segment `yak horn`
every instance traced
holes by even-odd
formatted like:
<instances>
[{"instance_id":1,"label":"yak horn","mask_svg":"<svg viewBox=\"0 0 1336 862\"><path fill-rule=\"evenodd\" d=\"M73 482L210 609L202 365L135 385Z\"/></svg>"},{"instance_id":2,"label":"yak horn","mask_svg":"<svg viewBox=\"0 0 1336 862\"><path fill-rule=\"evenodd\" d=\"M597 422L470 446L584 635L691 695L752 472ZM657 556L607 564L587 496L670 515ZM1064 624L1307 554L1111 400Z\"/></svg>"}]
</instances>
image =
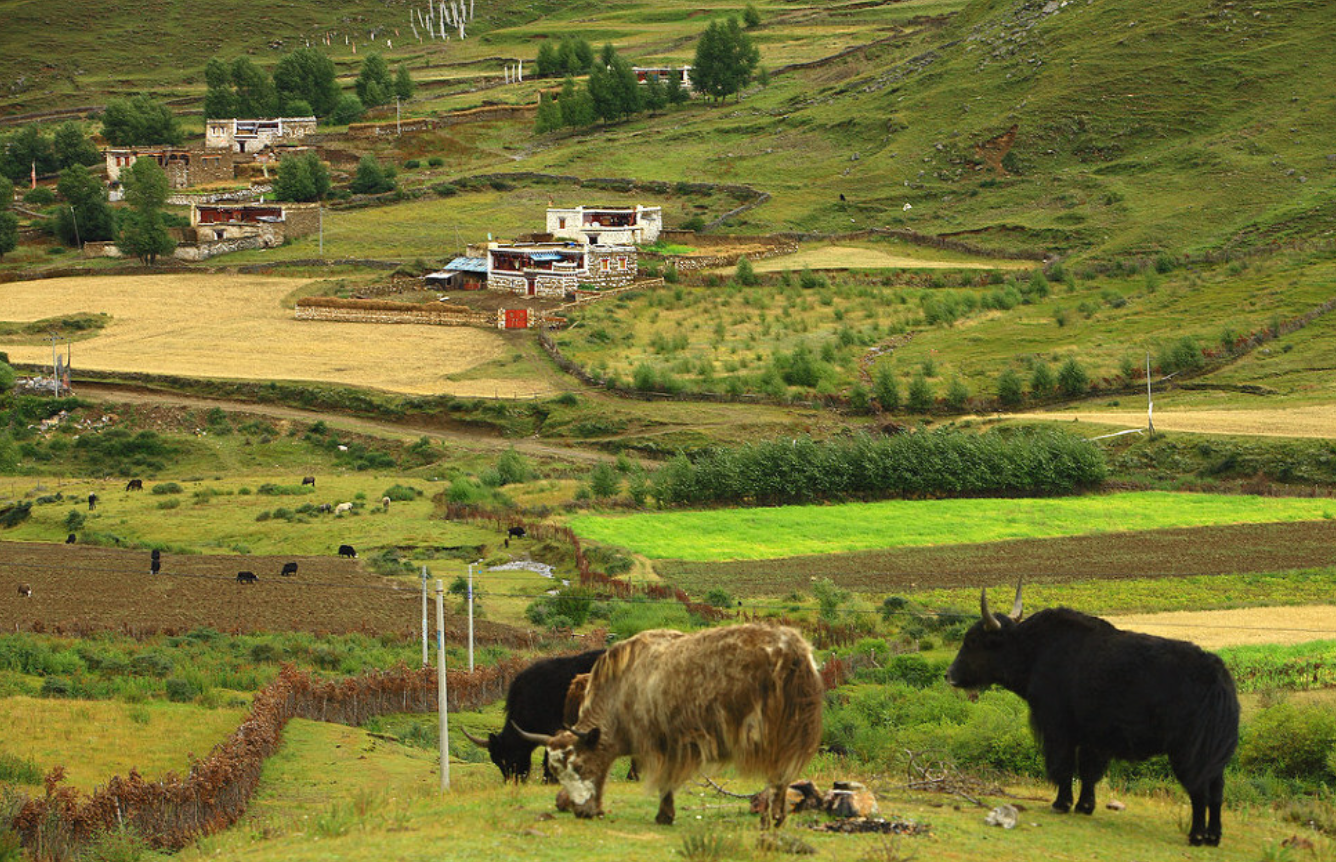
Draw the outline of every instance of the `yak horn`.
<instances>
[{"instance_id":1,"label":"yak horn","mask_svg":"<svg viewBox=\"0 0 1336 862\"><path fill-rule=\"evenodd\" d=\"M1022 583L1019 578L1013 608L1009 615L1013 621L1019 622L1023 616L1022 593Z\"/></svg>"},{"instance_id":2,"label":"yak horn","mask_svg":"<svg viewBox=\"0 0 1336 862\"><path fill-rule=\"evenodd\" d=\"M981 614L987 630L999 630L1001 626L997 619L993 616L988 607L986 592L986 588L983 588L981 595Z\"/></svg>"},{"instance_id":3,"label":"yak horn","mask_svg":"<svg viewBox=\"0 0 1336 862\"><path fill-rule=\"evenodd\" d=\"M521 737L530 742L545 746L553 739L551 735L532 733L525 731L512 721L510 726L514 727Z\"/></svg>"},{"instance_id":4,"label":"yak horn","mask_svg":"<svg viewBox=\"0 0 1336 862\"><path fill-rule=\"evenodd\" d=\"M470 734L465 728L461 727L461 731L471 742L480 747L490 750L490 742Z\"/></svg>"}]
</instances>

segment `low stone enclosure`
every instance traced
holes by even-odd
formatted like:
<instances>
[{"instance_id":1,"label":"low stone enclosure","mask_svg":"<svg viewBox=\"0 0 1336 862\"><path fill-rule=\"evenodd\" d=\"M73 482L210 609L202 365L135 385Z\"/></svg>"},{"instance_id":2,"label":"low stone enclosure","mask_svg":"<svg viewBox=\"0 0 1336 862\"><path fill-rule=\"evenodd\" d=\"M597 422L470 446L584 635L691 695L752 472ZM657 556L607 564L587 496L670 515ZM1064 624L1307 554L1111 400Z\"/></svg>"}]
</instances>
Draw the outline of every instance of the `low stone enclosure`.
<instances>
[{"instance_id":1,"label":"low stone enclosure","mask_svg":"<svg viewBox=\"0 0 1336 862\"><path fill-rule=\"evenodd\" d=\"M326 297L307 297L297 300L295 316L297 320L315 320L369 323L401 323L458 326L475 326L491 328L506 328L505 309L494 312L481 312L464 306L444 303L434 304L409 303L378 300L345 299ZM536 314L529 319L529 326L539 326L540 318Z\"/></svg>"}]
</instances>

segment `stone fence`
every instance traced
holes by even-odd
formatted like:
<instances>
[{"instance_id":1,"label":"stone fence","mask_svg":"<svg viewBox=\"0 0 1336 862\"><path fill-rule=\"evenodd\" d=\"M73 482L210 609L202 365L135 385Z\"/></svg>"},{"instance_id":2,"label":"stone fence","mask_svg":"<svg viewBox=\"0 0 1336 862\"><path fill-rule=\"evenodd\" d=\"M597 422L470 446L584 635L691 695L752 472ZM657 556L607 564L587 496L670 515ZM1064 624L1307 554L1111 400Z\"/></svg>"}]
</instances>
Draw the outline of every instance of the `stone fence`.
<instances>
[{"instance_id":1,"label":"stone fence","mask_svg":"<svg viewBox=\"0 0 1336 862\"><path fill-rule=\"evenodd\" d=\"M170 205L189 206L193 204L206 204L222 202L237 202L254 200L265 194L272 193L272 185L256 185L245 189L204 193L173 193L168 195L166 203Z\"/></svg>"},{"instance_id":2,"label":"stone fence","mask_svg":"<svg viewBox=\"0 0 1336 862\"><path fill-rule=\"evenodd\" d=\"M350 300L320 297L298 299L295 316L299 320L317 320L368 323L417 324L457 326L501 327L504 323L503 312L490 312L478 311L462 306L441 304L431 305L370 300Z\"/></svg>"}]
</instances>

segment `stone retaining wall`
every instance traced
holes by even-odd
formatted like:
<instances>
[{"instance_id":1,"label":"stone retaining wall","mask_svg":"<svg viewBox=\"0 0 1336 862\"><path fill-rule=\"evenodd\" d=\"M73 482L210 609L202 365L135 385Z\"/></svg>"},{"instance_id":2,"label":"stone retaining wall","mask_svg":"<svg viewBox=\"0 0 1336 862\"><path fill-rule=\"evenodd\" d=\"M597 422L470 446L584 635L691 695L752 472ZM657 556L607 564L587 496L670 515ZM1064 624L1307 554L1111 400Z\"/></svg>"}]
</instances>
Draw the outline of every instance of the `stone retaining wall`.
<instances>
[{"instance_id":1,"label":"stone retaining wall","mask_svg":"<svg viewBox=\"0 0 1336 862\"><path fill-rule=\"evenodd\" d=\"M397 310L340 308L305 305L299 305L294 316L299 320L314 320L368 323L411 324L494 327L499 326L497 313L443 310L425 307L420 310L410 309Z\"/></svg>"}]
</instances>

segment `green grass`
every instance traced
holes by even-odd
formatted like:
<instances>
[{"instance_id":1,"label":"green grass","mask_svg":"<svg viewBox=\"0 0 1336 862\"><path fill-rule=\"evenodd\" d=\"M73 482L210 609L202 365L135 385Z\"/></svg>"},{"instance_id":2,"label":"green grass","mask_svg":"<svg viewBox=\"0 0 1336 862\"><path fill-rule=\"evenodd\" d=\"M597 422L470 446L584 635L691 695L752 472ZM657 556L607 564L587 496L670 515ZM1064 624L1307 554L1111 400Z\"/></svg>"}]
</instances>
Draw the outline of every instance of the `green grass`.
<instances>
[{"instance_id":1,"label":"green grass","mask_svg":"<svg viewBox=\"0 0 1336 862\"><path fill-rule=\"evenodd\" d=\"M1260 523L1322 519L1333 511L1332 502L1324 500L1144 492L1049 499L978 499L857 503L823 506L648 513L623 516L580 515L569 519L573 529L587 539L621 547L652 558L701 561L752 560L888 548L1093 534L1234 523Z\"/></svg>"}]
</instances>

